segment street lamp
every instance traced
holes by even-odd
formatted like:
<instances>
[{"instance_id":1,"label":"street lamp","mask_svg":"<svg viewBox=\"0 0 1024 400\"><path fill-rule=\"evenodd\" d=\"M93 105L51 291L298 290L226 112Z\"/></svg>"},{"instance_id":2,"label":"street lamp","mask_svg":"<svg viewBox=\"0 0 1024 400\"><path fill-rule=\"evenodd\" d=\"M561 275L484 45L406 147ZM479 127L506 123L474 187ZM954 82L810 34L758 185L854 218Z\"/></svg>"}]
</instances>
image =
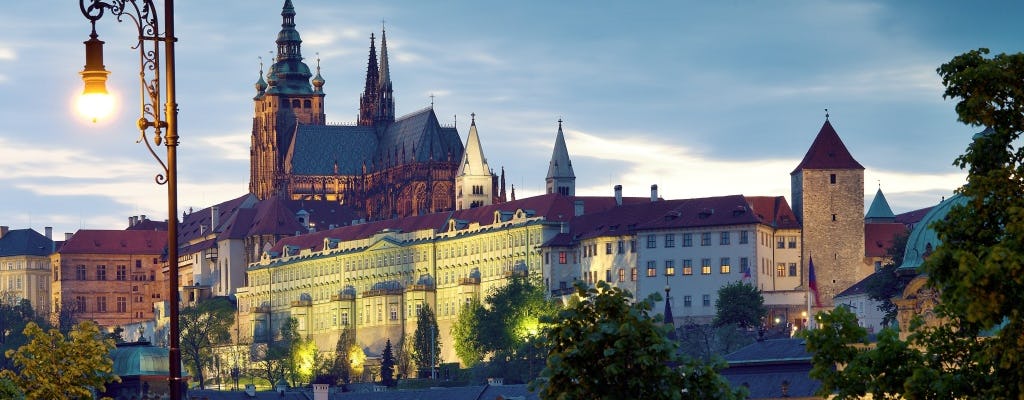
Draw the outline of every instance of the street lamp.
<instances>
[{"instance_id":1,"label":"street lamp","mask_svg":"<svg viewBox=\"0 0 1024 400\"><path fill-rule=\"evenodd\" d=\"M134 22L138 30L138 42L136 46L140 56L141 115L137 123L141 135L138 141L145 143L149 151L164 170L155 176L156 184L167 185L168 213L168 249L167 256L169 276L169 375L168 379L170 398L174 400L182 399L179 327L177 187L177 164L176 151L178 143L175 82L173 0L164 0L164 32L159 29L160 22L154 0L79 0L82 14L91 22L92 31L86 45L86 65L81 73L85 86L79 105L89 105L85 110L91 110L93 122L103 117L103 112L109 112L111 103L104 83L109 72L104 69L102 51L103 42L99 40L95 27L96 21L109 11L120 23L126 16ZM166 164L154 150L148 141L147 132L148 128L153 128L153 143L157 146L166 146ZM160 55L161 43L165 53L165 82L160 82ZM165 100L164 109L160 110L160 101ZM166 97L161 98L161 84ZM97 106L95 100L102 101Z\"/></svg>"}]
</instances>

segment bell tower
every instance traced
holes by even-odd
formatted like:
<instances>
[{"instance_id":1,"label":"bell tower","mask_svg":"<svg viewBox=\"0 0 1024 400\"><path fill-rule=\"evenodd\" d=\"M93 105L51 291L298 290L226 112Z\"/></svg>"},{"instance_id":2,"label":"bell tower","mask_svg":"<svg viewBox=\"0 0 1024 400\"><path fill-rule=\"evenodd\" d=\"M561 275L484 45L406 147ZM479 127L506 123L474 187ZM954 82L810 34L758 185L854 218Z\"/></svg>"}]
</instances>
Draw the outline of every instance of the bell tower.
<instances>
[{"instance_id":1,"label":"bell tower","mask_svg":"<svg viewBox=\"0 0 1024 400\"><path fill-rule=\"evenodd\" d=\"M792 208L802 225L802 275L804 286L808 285L808 263L813 260L817 286L821 303L817 307L831 307L833 297L864 278L862 269L864 253L864 167L853 158L831 124L826 113L826 120L800 163L791 173Z\"/></svg>"},{"instance_id":2,"label":"bell tower","mask_svg":"<svg viewBox=\"0 0 1024 400\"><path fill-rule=\"evenodd\" d=\"M559 118L558 123L558 129L551 159L550 158L548 172L546 178L546 193L556 193L568 196L575 196L575 177L572 165L567 149L564 137L562 126L563 121Z\"/></svg>"},{"instance_id":3,"label":"bell tower","mask_svg":"<svg viewBox=\"0 0 1024 400\"><path fill-rule=\"evenodd\" d=\"M277 54L264 79L261 65L260 77L255 86L257 91L254 101L254 113L251 144L250 192L262 199L277 195L290 195L289 183L285 175L284 164L297 124L325 125L325 117L323 103L324 93L322 89L325 82L320 75L318 62L316 78L311 82L313 75L301 56L301 39L295 24L296 13L291 0L286 0L281 13L282 19L281 29L276 40Z\"/></svg>"}]
</instances>

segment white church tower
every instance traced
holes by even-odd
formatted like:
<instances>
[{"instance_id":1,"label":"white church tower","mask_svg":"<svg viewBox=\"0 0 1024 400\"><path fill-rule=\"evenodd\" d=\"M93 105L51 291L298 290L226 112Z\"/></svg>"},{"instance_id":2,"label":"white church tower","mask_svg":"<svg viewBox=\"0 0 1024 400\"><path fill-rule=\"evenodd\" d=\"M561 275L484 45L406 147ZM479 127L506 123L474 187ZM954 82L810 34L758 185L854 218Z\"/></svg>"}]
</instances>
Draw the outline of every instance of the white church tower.
<instances>
[{"instance_id":1,"label":"white church tower","mask_svg":"<svg viewBox=\"0 0 1024 400\"><path fill-rule=\"evenodd\" d=\"M546 193L556 193L567 196L575 196L575 176L565 141L562 126L562 119L558 120L559 125L555 143L546 178Z\"/></svg>"},{"instance_id":2,"label":"white church tower","mask_svg":"<svg viewBox=\"0 0 1024 400\"><path fill-rule=\"evenodd\" d=\"M456 178L456 209L460 210L492 204L493 196L492 192L494 179L483 153L475 122L475 114L471 114L472 120L465 148Z\"/></svg>"}]
</instances>

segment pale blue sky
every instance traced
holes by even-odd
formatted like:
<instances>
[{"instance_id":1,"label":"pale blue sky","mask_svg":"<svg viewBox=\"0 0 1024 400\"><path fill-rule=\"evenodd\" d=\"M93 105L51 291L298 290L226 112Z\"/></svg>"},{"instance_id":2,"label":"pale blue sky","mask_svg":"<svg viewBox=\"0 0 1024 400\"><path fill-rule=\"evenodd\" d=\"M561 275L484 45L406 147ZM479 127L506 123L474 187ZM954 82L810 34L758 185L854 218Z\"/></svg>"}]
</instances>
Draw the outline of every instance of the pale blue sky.
<instances>
[{"instance_id":1,"label":"pale blue sky","mask_svg":"<svg viewBox=\"0 0 1024 400\"><path fill-rule=\"evenodd\" d=\"M565 120L566 138L576 171L578 195L610 195L616 183L630 196L647 196L649 184L659 184L663 197L678 198L733 194L789 196L789 175L818 131L829 107L832 123L857 160L866 167L867 205L880 182L896 213L933 205L963 182L963 173L950 165L977 129L957 123L952 102L943 100L937 66L966 50L987 46L995 52L1018 52L1024 48L1023 8L1014 2L862 1L759 1L551 2L409 1L380 3L325 0L294 0L305 59L312 69L320 53L329 122L353 122L366 68L369 34L386 21L397 110L400 115L428 106L432 93L441 123L451 123L455 115L464 138L470 113L475 113L486 157L495 170L503 166L519 197L540 193L559 117ZM0 222L13 228L54 226L57 235L79 229L122 229L131 214L166 219L165 188L152 183L158 167L137 139L138 65L133 25L106 17L97 25L111 76L108 86L120 95L123 107L112 120L91 125L70 111L74 96L81 91L80 77L89 25L73 2L46 0L6 4L0 22ZM261 56L269 60L280 25L281 0L178 1L176 9L178 98L180 106L180 210L205 207L246 192L253 89Z\"/></svg>"}]
</instances>

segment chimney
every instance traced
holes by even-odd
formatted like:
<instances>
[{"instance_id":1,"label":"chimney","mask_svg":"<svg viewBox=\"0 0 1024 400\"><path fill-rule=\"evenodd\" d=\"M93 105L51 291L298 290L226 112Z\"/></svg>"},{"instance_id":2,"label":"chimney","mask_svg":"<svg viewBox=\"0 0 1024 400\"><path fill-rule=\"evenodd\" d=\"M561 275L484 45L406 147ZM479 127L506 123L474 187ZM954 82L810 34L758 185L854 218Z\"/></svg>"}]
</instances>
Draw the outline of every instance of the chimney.
<instances>
[{"instance_id":1,"label":"chimney","mask_svg":"<svg viewBox=\"0 0 1024 400\"><path fill-rule=\"evenodd\" d=\"M329 392L329 384L312 384L313 390L313 400L328 400Z\"/></svg>"},{"instance_id":2,"label":"chimney","mask_svg":"<svg viewBox=\"0 0 1024 400\"><path fill-rule=\"evenodd\" d=\"M615 201L617 206L621 206L622 204L622 185L615 185L614 188Z\"/></svg>"},{"instance_id":3,"label":"chimney","mask_svg":"<svg viewBox=\"0 0 1024 400\"><path fill-rule=\"evenodd\" d=\"M650 188L651 188L651 202L657 202L659 198L658 195L658 185L656 184L652 184Z\"/></svg>"},{"instance_id":4,"label":"chimney","mask_svg":"<svg viewBox=\"0 0 1024 400\"><path fill-rule=\"evenodd\" d=\"M52 240L53 227L44 227L45 237Z\"/></svg>"},{"instance_id":5,"label":"chimney","mask_svg":"<svg viewBox=\"0 0 1024 400\"><path fill-rule=\"evenodd\" d=\"M584 215L584 201L582 200L575 200L574 204L575 208L574 215L578 217Z\"/></svg>"},{"instance_id":6,"label":"chimney","mask_svg":"<svg viewBox=\"0 0 1024 400\"><path fill-rule=\"evenodd\" d=\"M211 231L216 232L219 225L219 206L215 205L211 207L211 222L210 227Z\"/></svg>"},{"instance_id":7,"label":"chimney","mask_svg":"<svg viewBox=\"0 0 1024 400\"><path fill-rule=\"evenodd\" d=\"M72 238L73 234L74 233L69 232L65 232L64 235L64 241L68 241Z\"/></svg>"},{"instance_id":8,"label":"chimney","mask_svg":"<svg viewBox=\"0 0 1024 400\"><path fill-rule=\"evenodd\" d=\"M148 219L146 215L142 215L138 217L136 221L138 222L142 222Z\"/></svg>"},{"instance_id":9,"label":"chimney","mask_svg":"<svg viewBox=\"0 0 1024 400\"><path fill-rule=\"evenodd\" d=\"M9 226L0 226L0 238L3 238L9 231Z\"/></svg>"},{"instance_id":10,"label":"chimney","mask_svg":"<svg viewBox=\"0 0 1024 400\"><path fill-rule=\"evenodd\" d=\"M134 226L135 224L134 216L129 216L128 219L128 228L130 228Z\"/></svg>"}]
</instances>

